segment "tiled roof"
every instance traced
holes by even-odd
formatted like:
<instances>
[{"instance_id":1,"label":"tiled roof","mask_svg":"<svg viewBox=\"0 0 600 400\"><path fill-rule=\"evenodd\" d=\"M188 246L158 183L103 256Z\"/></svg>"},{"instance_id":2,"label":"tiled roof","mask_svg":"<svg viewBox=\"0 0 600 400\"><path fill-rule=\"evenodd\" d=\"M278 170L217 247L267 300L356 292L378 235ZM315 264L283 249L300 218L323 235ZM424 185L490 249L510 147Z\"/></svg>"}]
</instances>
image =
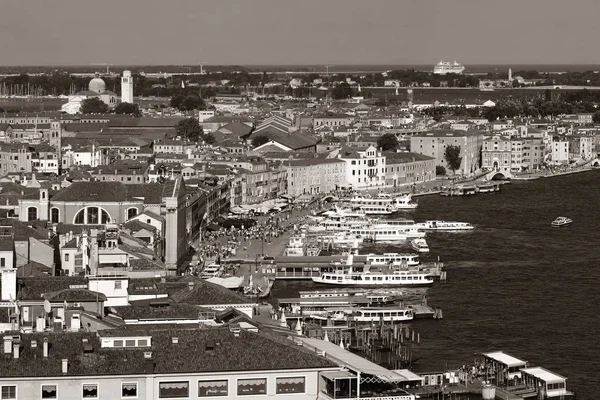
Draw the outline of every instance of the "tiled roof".
<instances>
[{"instance_id":1,"label":"tiled roof","mask_svg":"<svg viewBox=\"0 0 600 400\"><path fill-rule=\"evenodd\" d=\"M88 302L99 301L103 302L107 300L106 296L102 293L97 292L84 289L63 289L58 291L44 294L43 298L52 302L64 301L71 302Z\"/></svg>"},{"instance_id":2,"label":"tiled roof","mask_svg":"<svg viewBox=\"0 0 600 400\"><path fill-rule=\"evenodd\" d=\"M407 152L384 152L382 153L386 158L386 164L395 163L407 163L415 161L424 161L433 160L436 158L417 153Z\"/></svg>"},{"instance_id":3,"label":"tiled roof","mask_svg":"<svg viewBox=\"0 0 600 400\"><path fill-rule=\"evenodd\" d=\"M247 135L252 131L252 127L244 123L235 121L221 127L216 131L223 133L227 133L231 132L231 134L239 137Z\"/></svg>"},{"instance_id":4,"label":"tiled roof","mask_svg":"<svg viewBox=\"0 0 600 400\"><path fill-rule=\"evenodd\" d=\"M147 230L151 232L155 232L157 230L154 226L141 221L136 219L134 219L124 224L124 227L131 230L131 232L137 232L143 229Z\"/></svg>"},{"instance_id":5,"label":"tiled roof","mask_svg":"<svg viewBox=\"0 0 600 400\"><path fill-rule=\"evenodd\" d=\"M252 300L236 293L219 285L215 284L190 276L183 276L175 281L159 284L159 289L167 289L172 293L170 296L173 300L179 303L185 303L204 306L215 305L238 304L254 304ZM191 291L189 282L193 282L193 287Z\"/></svg>"},{"instance_id":6,"label":"tiled roof","mask_svg":"<svg viewBox=\"0 0 600 400\"><path fill-rule=\"evenodd\" d=\"M165 220L165 218L149 210L145 210L142 214L146 215L150 217L159 221L164 222Z\"/></svg>"},{"instance_id":7,"label":"tiled roof","mask_svg":"<svg viewBox=\"0 0 600 400\"><path fill-rule=\"evenodd\" d=\"M86 281L85 278L79 277L45 277L43 280L37 277L25 278L18 277L17 280L17 287L18 289L17 298L21 300L41 300L43 294L61 291L61 290L68 289L73 285L86 285Z\"/></svg>"},{"instance_id":8,"label":"tiled roof","mask_svg":"<svg viewBox=\"0 0 600 400\"><path fill-rule=\"evenodd\" d=\"M94 202L116 202L125 201L129 199L126 186L119 182L75 182L70 186L59 191L52 199L52 201L58 201L73 202L77 201Z\"/></svg>"},{"instance_id":9,"label":"tiled roof","mask_svg":"<svg viewBox=\"0 0 600 400\"><path fill-rule=\"evenodd\" d=\"M0 226L12 226L13 236L15 241L25 241L30 239L28 238L34 238L40 240L48 240L48 233L49 231L46 227L46 223L41 221L37 221L23 222L10 218L8 219L0 220Z\"/></svg>"},{"instance_id":10,"label":"tiled roof","mask_svg":"<svg viewBox=\"0 0 600 400\"><path fill-rule=\"evenodd\" d=\"M292 134L271 134L267 135L268 138L276 142L294 150L315 146L320 140L316 138L305 134L296 133Z\"/></svg>"},{"instance_id":11,"label":"tiled roof","mask_svg":"<svg viewBox=\"0 0 600 400\"><path fill-rule=\"evenodd\" d=\"M344 161L336 158L335 159L315 158L309 158L305 159L299 159L283 163L287 166L296 166L294 167L303 166L308 166L324 164L333 164L337 163L344 164L346 163Z\"/></svg>"},{"instance_id":12,"label":"tiled roof","mask_svg":"<svg viewBox=\"0 0 600 400\"><path fill-rule=\"evenodd\" d=\"M154 305L153 302L132 302L131 306L114 307L117 312L117 315L124 319L193 319L198 318L199 314L203 309L197 306L187 304L183 304L166 301L160 301L161 305Z\"/></svg>"},{"instance_id":13,"label":"tiled roof","mask_svg":"<svg viewBox=\"0 0 600 400\"><path fill-rule=\"evenodd\" d=\"M144 357L144 352L151 351L155 374L239 371L258 371L336 368L336 364L287 340L242 330L237 338L227 326L222 328L153 330L119 329L102 331L99 335L95 333L44 333L22 334L20 357L7 359L0 365L0 376L7 377L97 376L102 375L145 375L147 366ZM125 337L152 336L152 346L144 348L118 349L100 347L101 339L105 337ZM49 358L43 358L41 345L46 337L49 343ZM68 359L68 373L62 374L62 359ZM84 353L84 338L91 347L91 352ZM31 345L31 340L36 340L39 345L33 349ZM172 337L177 337L179 342L173 343Z\"/></svg>"},{"instance_id":14,"label":"tiled roof","mask_svg":"<svg viewBox=\"0 0 600 400\"><path fill-rule=\"evenodd\" d=\"M115 127L152 128L156 127L159 128L170 127L174 127L178 122L184 119L183 117L163 117L159 118L147 117L136 118L132 117L126 118L112 118L108 125L111 127Z\"/></svg>"},{"instance_id":15,"label":"tiled roof","mask_svg":"<svg viewBox=\"0 0 600 400\"><path fill-rule=\"evenodd\" d=\"M63 189L53 196L52 201L58 201L73 202L77 201L90 202L109 202L128 201L139 198L144 200L144 204L160 204L163 187L161 184L125 185L119 182L103 182L93 181L91 182L76 182L68 187Z\"/></svg>"},{"instance_id":16,"label":"tiled roof","mask_svg":"<svg viewBox=\"0 0 600 400\"><path fill-rule=\"evenodd\" d=\"M52 268L50 267L34 261L30 261L30 262L17 268L17 276L22 277L47 276L52 275Z\"/></svg>"}]
</instances>

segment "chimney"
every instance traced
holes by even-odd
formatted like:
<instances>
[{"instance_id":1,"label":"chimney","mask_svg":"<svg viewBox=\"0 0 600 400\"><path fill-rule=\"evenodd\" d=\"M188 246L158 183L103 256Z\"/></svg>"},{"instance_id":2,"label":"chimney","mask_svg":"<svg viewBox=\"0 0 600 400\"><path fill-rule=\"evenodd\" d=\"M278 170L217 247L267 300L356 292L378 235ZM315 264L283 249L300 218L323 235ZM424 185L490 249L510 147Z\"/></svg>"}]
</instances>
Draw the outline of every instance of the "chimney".
<instances>
[{"instance_id":1,"label":"chimney","mask_svg":"<svg viewBox=\"0 0 600 400\"><path fill-rule=\"evenodd\" d=\"M46 358L48 357L48 349L49 345L48 342L48 338L44 338L43 345L43 357Z\"/></svg>"},{"instance_id":2,"label":"chimney","mask_svg":"<svg viewBox=\"0 0 600 400\"><path fill-rule=\"evenodd\" d=\"M145 370L146 374L154 374L155 364L152 356L152 352L144 352L144 358Z\"/></svg>"},{"instance_id":3,"label":"chimney","mask_svg":"<svg viewBox=\"0 0 600 400\"><path fill-rule=\"evenodd\" d=\"M68 359L62 359L62 372L63 374L67 374L68 372Z\"/></svg>"},{"instance_id":4,"label":"chimney","mask_svg":"<svg viewBox=\"0 0 600 400\"><path fill-rule=\"evenodd\" d=\"M179 343L178 338L179 337L172 337L172 344L177 344Z\"/></svg>"},{"instance_id":5,"label":"chimney","mask_svg":"<svg viewBox=\"0 0 600 400\"><path fill-rule=\"evenodd\" d=\"M193 283L192 281L188 283L188 290L191 291L194 289L194 281Z\"/></svg>"},{"instance_id":6,"label":"chimney","mask_svg":"<svg viewBox=\"0 0 600 400\"><path fill-rule=\"evenodd\" d=\"M13 342L13 355L14 359L19 359L20 347L19 343L17 342Z\"/></svg>"},{"instance_id":7,"label":"chimney","mask_svg":"<svg viewBox=\"0 0 600 400\"><path fill-rule=\"evenodd\" d=\"M37 348L37 342L36 340L32 340L31 343L31 348Z\"/></svg>"},{"instance_id":8,"label":"chimney","mask_svg":"<svg viewBox=\"0 0 600 400\"><path fill-rule=\"evenodd\" d=\"M10 336L4 336L4 354L7 355L11 354L12 350L12 337Z\"/></svg>"}]
</instances>

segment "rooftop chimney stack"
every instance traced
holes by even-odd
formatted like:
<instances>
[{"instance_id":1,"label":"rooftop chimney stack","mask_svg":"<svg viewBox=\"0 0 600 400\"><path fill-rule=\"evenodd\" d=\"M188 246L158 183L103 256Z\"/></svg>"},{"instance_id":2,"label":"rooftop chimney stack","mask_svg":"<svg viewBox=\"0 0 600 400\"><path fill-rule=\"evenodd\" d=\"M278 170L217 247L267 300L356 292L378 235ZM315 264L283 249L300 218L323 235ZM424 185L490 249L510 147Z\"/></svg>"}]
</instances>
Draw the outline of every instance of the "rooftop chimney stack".
<instances>
[{"instance_id":1,"label":"rooftop chimney stack","mask_svg":"<svg viewBox=\"0 0 600 400\"><path fill-rule=\"evenodd\" d=\"M190 290L191 292L194 288L194 282L189 282L188 285L189 292Z\"/></svg>"},{"instance_id":2,"label":"rooftop chimney stack","mask_svg":"<svg viewBox=\"0 0 600 400\"><path fill-rule=\"evenodd\" d=\"M46 358L48 357L48 346L49 348L48 342L48 338L44 338L43 345L43 357Z\"/></svg>"},{"instance_id":3,"label":"rooftop chimney stack","mask_svg":"<svg viewBox=\"0 0 600 400\"><path fill-rule=\"evenodd\" d=\"M12 351L12 337L8 336L4 336L4 351L3 351L5 355L10 355Z\"/></svg>"},{"instance_id":4,"label":"rooftop chimney stack","mask_svg":"<svg viewBox=\"0 0 600 400\"><path fill-rule=\"evenodd\" d=\"M13 342L13 353L14 359L19 359L20 351L20 346L18 342Z\"/></svg>"},{"instance_id":5,"label":"rooftop chimney stack","mask_svg":"<svg viewBox=\"0 0 600 400\"><path fill-rule=\"evenodd\" d=\"M63 374L67 374L68 372L68 359L62 359L62 372Z\"/></svg>"}]
</instances>

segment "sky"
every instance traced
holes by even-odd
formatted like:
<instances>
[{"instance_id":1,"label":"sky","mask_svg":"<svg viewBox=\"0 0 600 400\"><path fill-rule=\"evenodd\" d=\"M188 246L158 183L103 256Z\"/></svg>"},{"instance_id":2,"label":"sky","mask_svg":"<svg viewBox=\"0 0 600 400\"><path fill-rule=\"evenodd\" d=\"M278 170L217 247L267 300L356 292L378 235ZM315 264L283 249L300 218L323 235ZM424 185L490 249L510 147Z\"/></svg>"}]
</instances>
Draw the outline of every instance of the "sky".
<instances>
[{"instance_id":1,"label":"sky","mask_svg":"<svg viewBox=\"0 0 600 400\"><path fill-rule=\"evenodd\" d=\"M93 63L109 63L117 65L172 64L243 65L347 65L399 65L434 64L441 60L455 60L467 64L600 64L597 34L600 0L229 0L0 0L0 65L87 65Z\"/></svg>"}]
</instances>

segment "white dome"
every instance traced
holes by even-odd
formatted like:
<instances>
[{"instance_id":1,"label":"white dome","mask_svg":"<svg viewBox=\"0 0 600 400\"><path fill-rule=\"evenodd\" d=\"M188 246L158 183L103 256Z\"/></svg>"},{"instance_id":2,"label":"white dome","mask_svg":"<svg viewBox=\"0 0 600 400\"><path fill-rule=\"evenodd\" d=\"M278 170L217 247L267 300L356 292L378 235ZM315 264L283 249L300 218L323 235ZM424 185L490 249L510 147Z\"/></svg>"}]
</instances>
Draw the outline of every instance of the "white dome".
<instances>
[{"instance_id":1,"label":"white dome","mask_svg":"<svg viewBox=\"0 0 600 400\"><path fill-rule=\"evenodd\" d=\"M100 78L98 74L96 74L94 78L89 82L88 88L89 90L97 93L101 93L105 91L106 89L106 85L104 81Z\"/></svg>"}]
</instances>

